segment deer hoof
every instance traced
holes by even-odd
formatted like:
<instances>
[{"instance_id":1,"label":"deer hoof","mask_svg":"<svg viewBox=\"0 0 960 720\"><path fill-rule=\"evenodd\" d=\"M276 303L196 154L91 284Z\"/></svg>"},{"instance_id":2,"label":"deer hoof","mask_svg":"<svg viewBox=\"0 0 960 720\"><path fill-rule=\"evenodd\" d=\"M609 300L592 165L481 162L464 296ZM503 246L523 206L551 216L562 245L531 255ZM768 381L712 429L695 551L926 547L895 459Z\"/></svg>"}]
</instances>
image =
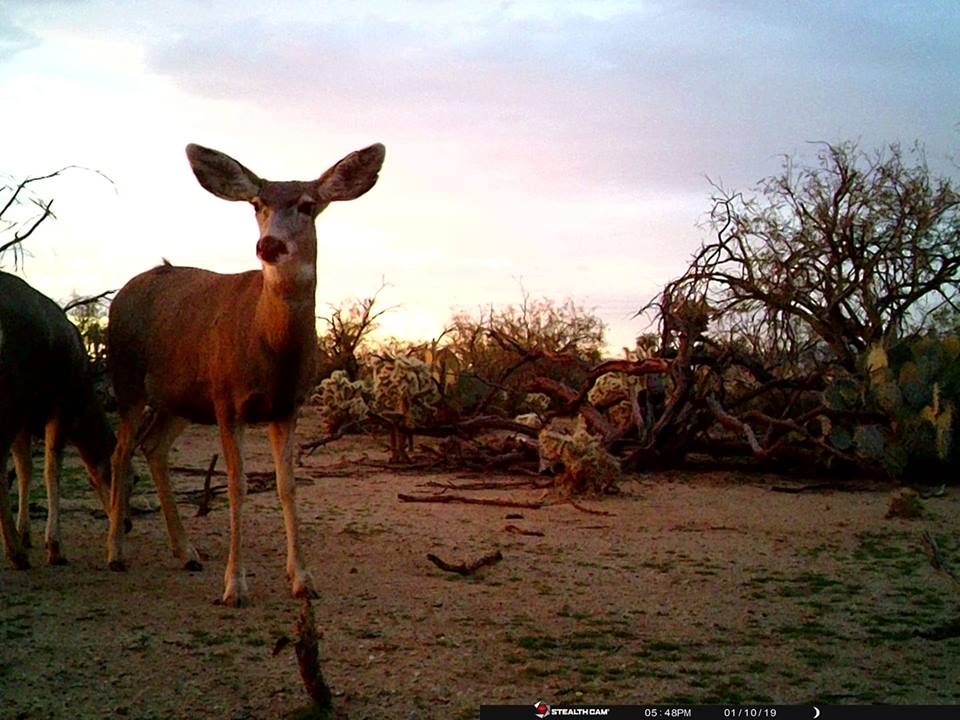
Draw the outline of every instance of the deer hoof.
<instances>
[{"instance_id":1,"label":"deer hoof","mask_svg":"<svg viewBox=\"0 0 960 720\"><path fill-rule=\"evenodd\" d=\"M126 563L122 560L111 560L108 564L109 570L116 572L126 572L127 568Z\"/></svg>"},{"instance_id":2,"label":"deer hoof","mask_svg":"<svg viewBox=\"0 0 960 720\"><path fill-rule=\"evenodd\" d=\"M197 572L202 571L203 567L202 563L200 561L193 559L189 559L184 565L184 569L190 572Z\"/></svg>"},{"instance_id":3,"label":"deer hoof","mask_svg":"<svg viewBox=\"0 0 960 720\"><path fill-rule=\"evenodd\" d=\"M47 544L47 548L48 564L52 566L64 565L68 564L66 558L62 555L59 541L52 541Z\"/></svg>"},{"instance_id":4,"label":"deer hoof","mask_svg":"<svg viewBox=\"0 0 960 720\"><path fill-rule=\"evenodd\" d=\"M304 584L295 585L293 589L293 597L300 598L319 599L320 595L312 586L311 584L303 583Z\"/></svg>"},{"instance_id":5,"label":"deer hoof","mask_svg":"<svg viewBox=\"0 0 960 720\"><path fill-rule=\"evenodd\" d=\"M224 596L223 598L219 598L214 601L214 605L221 606L227 606L235 608L239 608L246 607L249 602L245 597L239 596L234 596L228 597Z\"/></svg>"},{"instance_id":6,"label":"deer hoof","mask_svg":"<svg viewBox=\"0 0 960 720\"><path fill-rule=\"evenodd\" d=\"M15 569L20 570L25 570L30 569L31 566L28 558L26 554L21 551L10 556L11 561Z\"/></svg>"}]
</instances>

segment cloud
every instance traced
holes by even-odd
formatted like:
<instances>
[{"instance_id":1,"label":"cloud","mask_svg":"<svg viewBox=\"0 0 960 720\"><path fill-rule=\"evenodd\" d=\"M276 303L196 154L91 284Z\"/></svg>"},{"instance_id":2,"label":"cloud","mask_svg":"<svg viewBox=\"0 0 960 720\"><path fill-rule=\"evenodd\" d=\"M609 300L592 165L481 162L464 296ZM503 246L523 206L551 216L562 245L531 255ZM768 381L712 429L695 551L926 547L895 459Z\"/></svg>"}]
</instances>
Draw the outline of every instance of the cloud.
<instances>
[{"instance_id":1,"label":"cloud","mask_svg":"<svg viewBox=\"0 0 960 720\"><path fill-rule=\"evenodd\" d=\"M30 32L16 24L10 17L6 9L0 7L0 65L11 59L16 55L39 44L39 39Z\"/></svg>"},{"instance_id":2,"label":"cloud","mask_svg":"<svg viewBox=\"0 0 960 720\"><path fill-rule=\"evenodd\" d=\"M114 79L121 108L132 103L152 121L158 155L191 140L222 148L263 174L320 170L341 153L377 140L388 146L388 167L362 213L332 210L322 230L332 237L354 237L353 252L328 257L337 280L374 285L385 272L403 293L429 292L436 302L472 304L474 297L511 297L514 275L528 276L531 290L557 296L584 291L621 315L628 298L646 299L659 283L680 272L701 233L692 226L709 207L707 175L731 189L745 189L779 169L781 153L814 152L805 141L859 139L866 148L921 139L932 162L956 147L960 100L960 11L954 2L769 3L765 0L660 2L631 0L507 0L497 3L442 0L303 3L295 0L134 3L86 2L4 4L18 26L69 57L80 57L75 39L105 43L104 65L131 67L130 75ZM75 72L103 78L85 53ZM221 265L219 245L198 262ZM141 133L138 114L122 111L130 127ZM77 145L93 146L93 132L78 134ZM116 43L132 51L114 62Z\"/></svg>"},{"instance_id":3,"label":"cloud","mask_svg":"<svg viewBox=\"0 0 960 720\"><path fill-rule=\"evenodd\" d=\"M661 187L704 187L703 175L723 175L739 184L760 178L759 165L807 140L836 140L851 136L909 141L926 129L915 109L933 102L940 108L958 107L960 96L952 79L960 69L958 14L945 5L907 16L895 5L876 3L771 9L767 3L725 4L693 2L654 6L625 3L506 3L501 6L447 3L404 4L405 13L363 3L367 11L318 18L248 15L210 25L204 17L182 25L175 41L154 43L147 56L148 66L189 90L210 97L240 99L312 118L323 128L386 127L408 140L442 147L454 163L477 159L462 157L454 146L467 140L492 160L490 172L505 164L511 174L537 168L568 192L589 187L604 191Z\"/></svg>"}]
</instances>

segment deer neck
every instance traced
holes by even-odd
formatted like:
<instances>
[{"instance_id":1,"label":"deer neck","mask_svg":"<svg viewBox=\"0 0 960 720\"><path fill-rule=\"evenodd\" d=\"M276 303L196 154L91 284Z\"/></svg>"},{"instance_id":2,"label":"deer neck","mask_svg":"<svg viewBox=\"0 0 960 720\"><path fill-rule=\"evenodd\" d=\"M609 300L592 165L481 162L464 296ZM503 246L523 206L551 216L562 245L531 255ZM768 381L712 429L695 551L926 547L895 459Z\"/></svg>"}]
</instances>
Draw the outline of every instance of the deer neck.
<instances>
[{"instance_id":1,"label":"deer neck","mask_svg":"<svg viewBox=\"0 0 960 720\"><path fill-rule=\"evenodd\" d=\"M299 351L315 347L316 341L315 309L316 305L316 271L315 258L302 258L296 257L281 265L263 264L261 293L258 299L255 321L257 333L270 347L279 352Z\"/></svg>"}]
</instances>

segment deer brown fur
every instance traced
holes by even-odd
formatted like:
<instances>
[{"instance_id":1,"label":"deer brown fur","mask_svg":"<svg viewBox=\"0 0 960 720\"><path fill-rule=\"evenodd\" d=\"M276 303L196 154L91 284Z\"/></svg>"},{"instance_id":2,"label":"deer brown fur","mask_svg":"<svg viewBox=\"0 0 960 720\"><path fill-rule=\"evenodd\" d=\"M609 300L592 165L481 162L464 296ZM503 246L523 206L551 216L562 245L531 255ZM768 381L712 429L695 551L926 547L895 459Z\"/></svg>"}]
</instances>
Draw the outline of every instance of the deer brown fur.
<instances>
[{"instance_id":1,"label":"deer brown fur","mask_svg":"<svg viewBox=\"0 0 960 720\"><path fill-rule=\"evenodd\" d=\"M60 540L60 481L63 449L68 442L76 446L87 469L93 487L105 510L109 507L110 457L114 447L114 437L101 406L95 395L90 365L78 331L57 304L16 276L0 272L0 521L6 554L15 567L22 569L30 566L25 548L30 547L29 493L32 469L31 444L33 434L43 434L45 441L45 480L48 504L45 541L49 564L65 563ZM16 528L13 522L6 472L7 454L13 450L19 492Z\"/></svg>"},{"instance_id":2,"label":"deer brown fur","mask_svg":"<svg viewBox=\"0 0 960 720\"><path fill-rule=\"evenodd\" d=\"M252 203L261 233L255 248L262 270L227 275L194 268L159 266L132 279L117 295L111 307L108 334L108 363L120 411L117 446L113 459L114 491L112 497L108 559L112 569L123 569L122 526L132 452L139 443L144 449L163 509L174 554L190 569L200 568L199 556L185 535L169 485L166 454L187 423L217 424L227 467L231 533L223 602L240 606L248 597L241 552L242 506L245 493L242 445L246 425L267 422L287 536L287 570L296 596L316 595L312 579L303 562L298 532L292 460L294 430L299 408L313 386L317 351L315 309L317 256L315 218L331 202L358 198L375 184L385 153L381 144L348 155L313 182L273 182L262 179L233 159L216 151L190 144L186 154L201 186L223 199Z\"/></svg>"}]
</instances>

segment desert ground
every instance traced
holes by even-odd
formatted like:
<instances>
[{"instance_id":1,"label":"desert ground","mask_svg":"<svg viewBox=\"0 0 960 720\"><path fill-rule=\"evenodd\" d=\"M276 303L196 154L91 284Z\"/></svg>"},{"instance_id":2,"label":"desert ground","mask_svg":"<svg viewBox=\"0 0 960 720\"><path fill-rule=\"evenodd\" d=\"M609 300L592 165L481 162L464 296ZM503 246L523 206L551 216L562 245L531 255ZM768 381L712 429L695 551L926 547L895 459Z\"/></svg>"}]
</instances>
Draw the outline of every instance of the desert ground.
<instances>
[{"instance_id":1,"label":"desert ground","mask_svg":"<svg viewBox=\"0 0 960 720\"><path fill-rule=\"evenodd\" d=\"M893 487L858 483L850 490L815 479L726 472L648 474L627 478L618 495L572 504L551 501L548 491L528 486L464 491L444 488L488 481L527 483L530 477L391 469L383 439L353 436L320 448L297 467L299 504L306 551L322 597L315 602L324 675L333 692L334 717L477 718L480 704L585 703L960 703L960 587L932 565L922 530L929 530L947 562L960 569L960 494L954 489L924 500L921 519L886 518ZM15 572L5 560L0 567L0 718L283 718L308 703L291 643L299 607L284 576L285 543L279 501L267 482L252 483L245 510L245 550L252 602L240 610L218 605L229 537L226 495L216 494L210 514L196 517L197 492L217 443L216 429L194 426L184 434L171 458L185 524L205 563L202 572L185 572L169 552L163 518L142 462L133 501L137 513L127 541L128 573L108 572L105 559L106 524L73 454L66 459L62 542L69 566L47 567L41 541L46 497L35 479L33 569ZM401 502L397 495L443 493L522 502L548 500L542 508ZM503 559L468 576L442 571L426 558L429 553L455 564L497 551ZM247 443L247 470L272 470L265 432L251 428ZM317 436L316 418L308 410L300 425L301 440Z\"/></svg>"}]
</instances>

